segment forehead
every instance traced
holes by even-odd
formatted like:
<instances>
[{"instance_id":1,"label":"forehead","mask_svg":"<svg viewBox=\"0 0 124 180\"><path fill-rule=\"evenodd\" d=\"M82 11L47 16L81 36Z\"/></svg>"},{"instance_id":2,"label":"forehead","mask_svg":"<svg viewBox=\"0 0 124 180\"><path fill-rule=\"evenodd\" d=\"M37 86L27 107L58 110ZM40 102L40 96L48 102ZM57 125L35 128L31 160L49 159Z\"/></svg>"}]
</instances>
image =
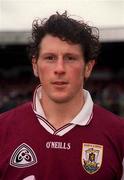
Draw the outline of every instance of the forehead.
<instances>
[{"instance_id":1,"label":"forehead","mask_svg":"<svg viewBox=\"0 0 124 180\"><path fill-rule=\"evenodd\" d=\"M67 51L71 53L71 52L74 53L78 53L82 54L82 49L80 44L74 44L70 42L62 40L58 37L47 34L48 35L45 35L40 44L40 49L42 52L47 51Z\"/></svg>"}]
</instances>

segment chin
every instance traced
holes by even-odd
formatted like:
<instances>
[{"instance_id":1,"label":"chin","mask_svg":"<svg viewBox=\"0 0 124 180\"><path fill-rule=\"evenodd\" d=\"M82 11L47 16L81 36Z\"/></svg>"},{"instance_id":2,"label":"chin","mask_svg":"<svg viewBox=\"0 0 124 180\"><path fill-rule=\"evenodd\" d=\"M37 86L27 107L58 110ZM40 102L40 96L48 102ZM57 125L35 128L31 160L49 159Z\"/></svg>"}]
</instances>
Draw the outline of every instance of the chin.
<instances>
[{"instance_id":1,"label":"chin","mask_svg":"<svg viewBox=\"0 0 124 180\"><path fill-rule=\"evenodd\" d=\"M69 102L71 98L67 97L52 97L52 99L51 97L52 101L56 102L54 103L59 103L60 104Z\"/></svg>"}]
</instances>

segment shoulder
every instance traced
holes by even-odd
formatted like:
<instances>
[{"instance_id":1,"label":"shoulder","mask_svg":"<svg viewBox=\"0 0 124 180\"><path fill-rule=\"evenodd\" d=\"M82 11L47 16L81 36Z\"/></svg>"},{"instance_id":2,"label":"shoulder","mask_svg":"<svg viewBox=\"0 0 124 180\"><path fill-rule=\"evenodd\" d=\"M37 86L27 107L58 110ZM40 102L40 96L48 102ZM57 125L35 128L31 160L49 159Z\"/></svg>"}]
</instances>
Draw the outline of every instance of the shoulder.
<instances>
[{"instance_id":1,"label":"shoulder","mask_svg":"<svg viewBox=\"0 0 124 180\"><path fill-rule=\"evenodd\" d=\"M10 147L11 145L11 144L22 139L28 131L29 129L29 124L33 123L32 122L32 120L35 116L32 109L32 105L31 102L29 102L12 109L6 112L1 114L0 117L0 147L2 146L4 148L9 145Z\"/></svg>"},{"instance_id":2,"label":"shoulder","mask_svg":"<svg viewBox=\"0 0 124 180\"><path fill-rule=\"evenodd\" d=\"M27 114L27 112L28 114L30 110L31 112L32 107L31 102L27 102L29 103L26 103L10 110L1 114L0 115L0 125L1 123L4 124L8 122L8 121L23 117L23 115Z\"/></svg>"},{"instance_id":3,"label":"shoulder","mask_svg":"<svg viewBox=\"0 0 124 180\"><path fill-rule=\"evenodd\" d=\"M0 117L0 145L1 143L4 144L7 140L8 139L13 139L18 135L19 137L21 132L22 133L28 126L31 120L34 116L31 103L30 102L19 106L6 112L1 114Z\"/></svg>"},{"instance_id":4,"label":"shoulder","mask_svg":"<svg viewBox=\"0 0 124 180\"><path fill-rule=\"evenodd\" d=\"M123 138L124 136L124 118L120 117L121 116L116 115L111 112L100 106L95 104L93 109L93 113L94 123L95 121L98 125L100 127L105 130L106 130L110 131L109 130L117 133L120 134L120 133L123 134Z\"/></svg>"},{"instance_id":5,"label":"shoulder","mask_svg":"<svg viewBox=\"0 0 124 180\"><path fill-rule=\"evenodd\" d=\"M93 110L94 116L99 117L97 118L102 118L106 119L109 118L110 120L119 121L117 120L121 121L119 120L123 121L124 119L121 117L115 114L104 108L100 106L95 104Z\"/></svg>"}]
</instances>

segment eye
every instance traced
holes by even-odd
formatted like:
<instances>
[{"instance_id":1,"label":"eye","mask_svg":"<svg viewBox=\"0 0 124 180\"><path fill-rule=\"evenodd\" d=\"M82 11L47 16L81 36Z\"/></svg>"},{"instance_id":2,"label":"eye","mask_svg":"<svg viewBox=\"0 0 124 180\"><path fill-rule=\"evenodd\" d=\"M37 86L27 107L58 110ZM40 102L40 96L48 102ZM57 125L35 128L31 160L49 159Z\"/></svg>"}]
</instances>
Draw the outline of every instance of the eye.
<instances>
[{"instance_id":1,"label":"eye","mask_svg":"<svg viewBox=\"0 0 124 180\"><path fill-rule=\"evenodd\" d=\"M48 55L44 57L44 59L50 62L56 61L54 60L56 59L55 56L51 55Z\"/></svg>"},{"instance_id":2,"label":"eye","mask_svg":"<svg viewBox=\"0 0 124 180\"><path fill-rule=\"evenodd\" d=\"M69 56L68 59L71 60L76 60L76 58L72 56Z\"/></svg>"},{"instance_id":3,"label":"eye","mask_svg":"<svg viewBox=\"0 0 124 180\"><path fill-rule=\"evenodd\" d=\"M73 62L74 61L77 59L75 56L71 56L69 55L65 57L65 61Z\"/></svg>"}]
</instances>

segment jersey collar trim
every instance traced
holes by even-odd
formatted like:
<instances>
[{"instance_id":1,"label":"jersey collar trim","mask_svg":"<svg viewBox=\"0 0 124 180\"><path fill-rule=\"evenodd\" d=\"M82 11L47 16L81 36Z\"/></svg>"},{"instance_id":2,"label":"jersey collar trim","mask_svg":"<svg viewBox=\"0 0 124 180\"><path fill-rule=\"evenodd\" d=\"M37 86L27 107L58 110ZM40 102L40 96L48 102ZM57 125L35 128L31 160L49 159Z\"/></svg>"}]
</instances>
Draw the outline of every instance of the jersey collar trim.
<instances>
[{"instance_id":1,"label":"jersey collar trim","mask_svg":"<svg viewBox=\"0 0 124 180\"><path fill-rule=\"evenodd\" d=\"M83 107L79 113L77 115L69 124L71 123L72 124L83 126L88 125L86 124L90 124L89 123L92 118L93 114L93 103L90 93L86 90L83 89L84 93L85 103ZM39 116L44 117L42 118L46 119L43 109L41 105L40 100L42 97L42 87L40 84L35 90L33 98L33 109L36 115Z\"/></svg>"}]
</instances>

